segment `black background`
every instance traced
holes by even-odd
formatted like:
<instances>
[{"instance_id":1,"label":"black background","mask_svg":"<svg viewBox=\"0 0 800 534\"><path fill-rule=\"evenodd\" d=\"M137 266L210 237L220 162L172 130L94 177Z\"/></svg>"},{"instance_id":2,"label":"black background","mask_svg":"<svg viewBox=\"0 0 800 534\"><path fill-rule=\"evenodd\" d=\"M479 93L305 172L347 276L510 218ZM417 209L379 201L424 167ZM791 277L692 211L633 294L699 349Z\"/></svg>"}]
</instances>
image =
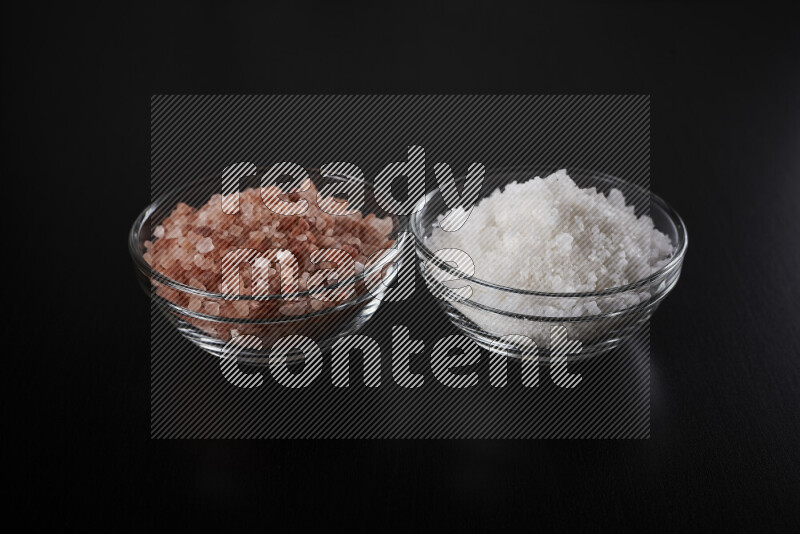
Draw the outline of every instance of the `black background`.
<instances>
[{"instance_id":1,"label":"black background","mask_svg":"<svg viewBox=\"0 0 800 534\"><path fill-rule=\"evenodd\" d=\"M800 388L798 200L800 196L800 28L788 13L762 5L642 3L530 4L523 10L498 5L320 4L297 2L283 8L266 4L153 7L138 4L9 12L4 22L4 72L10 95L6 97L5 218L11 237L5 303L9 361L24 366L10 377L20 392L4 411L9 426L21 429L21 452L6 457L9 467L25 467L15 491L21 504L35 504L35 517L61 525L156 526L169 519L227 528L247 517L263 528L287 528L318 519L329 527L463 526L489 530L513 524L529 529L565 526L649 527L664 530L728 525L749 530L796 528L800 498ZM652 321L652 438L640 441L408 441L186 442L149 440L149 306L134 280L125 244L128 227L149 198L149 96L164 93L623 93L652 95L652 189L672 204L686 220L691 241L682 279Z\"/></svg>"}]
</instances>

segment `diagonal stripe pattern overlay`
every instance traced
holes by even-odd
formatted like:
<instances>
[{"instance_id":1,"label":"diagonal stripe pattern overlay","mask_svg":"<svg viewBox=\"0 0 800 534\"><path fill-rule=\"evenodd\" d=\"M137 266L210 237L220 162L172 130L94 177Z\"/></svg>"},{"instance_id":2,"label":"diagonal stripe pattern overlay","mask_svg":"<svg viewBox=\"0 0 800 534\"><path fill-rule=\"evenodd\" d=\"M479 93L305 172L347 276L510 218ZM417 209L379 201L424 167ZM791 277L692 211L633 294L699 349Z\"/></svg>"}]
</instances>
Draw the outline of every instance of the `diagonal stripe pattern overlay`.
<instances>
[{"instance_id":1,"label":"diagonal stripe pattern overlay","mask_svg":"<svg viewBox=\"0 0 800 534\"><path fill-rule=\"evenodd\" d=\"M626 341L608 353L568 362L569 375L551 372L550 363L501 358L464 340L418 273L409 272L414 289L384 300L374 316L349 340L321 347L322 363L316 378L299 387L282 386L272 373L287 370L264 367L241 370L261 373L264 379L247 381L259 387L238 387L225 379L219 360L183 337L154 301L151 312L151 438L559 438L642 439L650 436L650 354L648 321L619 325L632 331ZM293 162L308 169L342 161L357 166L369 183L390 163L407 161L409 146L424 147L426 192L437 187L434 165L446 162L455 177L463 177L472 163L482 163L488 171L505 167L582 168L617 176L650 191L650 97L645 95L491 96L437 95L382 96L366 95L317 96L313 95L229 96L179 95L151 98L151 201L200 179L217 178L222 193L224 169L246 161L264 169L280 162ZM461 366L447 375L442 358ZM302 373L302 364L287 367L290 373ZM415 270L414 261L407 261L401 268Z\"/></svg>"}]
</instances>

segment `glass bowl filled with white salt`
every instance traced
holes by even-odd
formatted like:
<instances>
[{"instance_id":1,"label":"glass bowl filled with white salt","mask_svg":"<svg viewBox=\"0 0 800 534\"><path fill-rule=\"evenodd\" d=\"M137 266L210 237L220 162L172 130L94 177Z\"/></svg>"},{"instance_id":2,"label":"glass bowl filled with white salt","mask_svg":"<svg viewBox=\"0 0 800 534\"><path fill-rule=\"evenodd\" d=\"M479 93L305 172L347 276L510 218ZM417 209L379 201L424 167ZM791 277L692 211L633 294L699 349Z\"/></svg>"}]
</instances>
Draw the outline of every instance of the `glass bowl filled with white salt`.
<instances>
[{"instance_id":1,"label":"glass bowl filled with white salt","mask_svg":"<svg viewBox=\"0 0 800 534\"><path fill-rule=\"evenodd\" d=\"M409 223L416 243L418 269L453 324L485 349L518 357L535 346L542 361L548 361L551 345L572 360L605 353L643 331L657 307L677 283L688 244L686 228L679 215L660 198L634 183L607 174L577 169L512 168L486 172L478 198L470 212L458 207L451 211L437 189L421 200ZM570 342L553 346L553 340L565 338Z\"/></svg>"},{"instance_id":2,"label":"glass bowl filled with white salt","mask_svg":"<svg viewBox=\"0 0 800 534\"><path fill-rule=\"evenodd\" d=\"M333 342L360 329L378 309L383 294L398 272L403 258L402 249L409 235L405 230L407 219L383 213L374 204L370 188L363 179L312 170L299 187L260 186L261 171L241 180L236 191L223 197L221 178L200 180L176 187L160 196L139 215L129 234L129 249L140 285L166 317L185 338L218 358L234 354L240 363L268 364L274 342L291 335L308 337L323 350ZM287 361L302 360L302 353L282 355Z\"/></svg>"}]
</instances>

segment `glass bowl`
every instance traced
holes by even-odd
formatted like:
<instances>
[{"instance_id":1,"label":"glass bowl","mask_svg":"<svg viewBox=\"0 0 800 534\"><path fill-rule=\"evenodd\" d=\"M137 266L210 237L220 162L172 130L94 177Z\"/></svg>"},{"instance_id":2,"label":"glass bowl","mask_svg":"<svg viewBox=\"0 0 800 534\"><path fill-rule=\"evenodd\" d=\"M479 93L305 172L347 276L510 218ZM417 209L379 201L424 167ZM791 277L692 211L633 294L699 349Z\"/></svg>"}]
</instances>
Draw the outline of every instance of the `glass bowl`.
<instances>
[{"instance_id":1,"label":"glass bowl","mask_svg":"<svg viewBox=\"0 0 800 534\"><path fill-rule=\"evenodd\" d=\"M466 275L429 248L429 238L438 218L449 211L439 191L430 191L410 220L410 228L415 239L417 266L424 280L451 322L462 332L489 351L520 358L530 347L526 339L509 336L524 336L535 343L540 361L547 363L550 356L551 337L558 331L553 327L564 327L568 340L580 340L580 348L565 350L567 360L576 360L604 353L615 348L641 331L662 301L678 281L688 243L686 228L679 215L659 197L638 186L614 176L586 170L568 169L568 173L580 188L595 188L606 195L614 187L622 192L628 205L634 204L636 216L646 214L652 218L655 228L668 236L674 247L672 255L664 266L650 276L627 285L592 292L574 293L552 293L506 287ZM537 176L546 177L558 168L518 167L487 171L478 200L482 199L511 182L522 182ZM587 309L599 309L601 313L575 316L562 310ZM472 294L467 298L454 289L469 285Z\"/></svg>"},{"instance_id":2,"label":"glass bowl","mask_svg":"<svg viewBox=\"0 0 800 534\"><path fill-rule=\"evenodd\" d=\"M145 259L146 241L153 240L154 230L180 202L196 208L205 204L212 195L221 193L221 178L199 180L173 188L159 197L142 211L131 228L128 243L139 284L163 314L185 338L214 356L225 357L230 349L230 339L241 336L256 336L261 342L259 348L249 343L236 354L238 362L259 365L269 364L270 349L279 338L292 335L309 337L323 350L338 339L358 331L376 312L389 285L396 277L404 257L401 250L410 243L410 236L406 231L407 219L392 215L392 229L390 237L395 243L351 278L311 290L280 294L240 295L233 296L198 289L172 279L152 267ZM334 185L339 189L364 188L364 208L359 210L363 217L373 213L380 217L387 216L375 204L371 186L362 179L310 170L310 178L317 188ZM228 314L208 312L230 305L232 301L248 304L247 317L232 317ZM325 291L329 295L335 290L351 293L347 298L328 303L314 297ZM293 303L313 301L320 304L313 309L297 310ZM253 179L242 178L239 185L240 192L249 187L260 187ZM303 360L303 355L300 351L281 355L288 362ZM192 299L203 304L191 306Z\"/></svg>"}]
</instances>

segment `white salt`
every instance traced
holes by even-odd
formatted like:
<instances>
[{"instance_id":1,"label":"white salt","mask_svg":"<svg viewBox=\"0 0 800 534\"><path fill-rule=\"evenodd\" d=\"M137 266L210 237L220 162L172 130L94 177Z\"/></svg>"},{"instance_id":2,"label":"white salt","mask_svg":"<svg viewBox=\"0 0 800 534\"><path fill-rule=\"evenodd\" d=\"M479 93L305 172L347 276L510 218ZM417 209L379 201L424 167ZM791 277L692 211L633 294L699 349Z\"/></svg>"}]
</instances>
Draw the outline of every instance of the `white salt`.
<instances>
[{"instance_id":1,"label":"white salt","mask_svg":"<svg viewBox=\"0 0 800 534\"><path fill-rule=\"evenodd\" d=\"M581 190L563 169L545 178L538 177L523 183L510 183L503 191L497 190L477 204L463 226L456 232L446 232L436 226L430 239L433 250L444 248L455 248L466 252L475 263L475 277L503 286L547 292L590 292L631 283L648 276L664 265L672 252L672 245L668 237L654 228L652 220L647 216L636 217L633 206L627 206L620 190L612 189L607 197L593 188Z\"/></svg>"},{"instance_id":2,"label":"white salt","mask_svg":"<svg viewBox=\"0 0 800 534\"><path fill-rule=\"evenodd\" d=\"M449 233L435 226L427 244L432 251L451 247L465 252L474 262L475 278L510 288L556 293L592 292L633 283L649 276L666 264L673 251L670 239L655 228L650 217L635 215L633 206L626 205L623 193L613 188L607 196L591 188L581 190L563 169L545 178L537 177L522 183L511 183L480 201L459 230ZM648 298L647 292L627 292L599 298L554 298L523 296L471 284L473 301L507 312L550 317L579 317L624 309L635 305ZM499 335L514 334L530 335L539 343L547 332L527 322L519 322L457 303L456 307L484 328ZM462 287L463 281L445 284L452 287ZM457 207L455 216L464 215L464 210Z\"/></svg>"}]
</instances>

